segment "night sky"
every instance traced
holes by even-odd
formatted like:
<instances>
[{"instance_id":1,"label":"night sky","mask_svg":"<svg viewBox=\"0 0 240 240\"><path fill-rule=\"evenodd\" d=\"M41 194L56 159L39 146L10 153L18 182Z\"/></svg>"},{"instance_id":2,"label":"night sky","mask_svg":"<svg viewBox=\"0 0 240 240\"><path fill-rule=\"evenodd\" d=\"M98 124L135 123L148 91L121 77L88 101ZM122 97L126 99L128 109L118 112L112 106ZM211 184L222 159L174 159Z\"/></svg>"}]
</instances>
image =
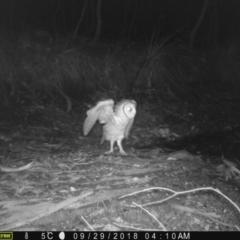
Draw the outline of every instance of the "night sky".
<instances>
[{"instance_id":1,"label":"night sky","mask_svg":"<svg viewBox=\"0 0 240 240\"><path fill-rule=\"evenodd\" d=\"M201 12L205 0L102 0L101 11L102 22L101 39L118 40L144 41L150 39L153 33L158 34L162 37L171 36L175 40L184 41L188 39L189 35ZM43 30L47 31L53 35L63 36L67 35L75 30L85 4L87 2L86 10L83 17L78 33L79 36L92 37L96 26L96 0L0 0L0 19L1 25L0 30L2 34L38 30ZM240 0L209 0L209 4L204 18L198 31L197 44L208 42L213 38L220 43L234 37L238 37L240 33Z\"/></svg>"}]
</instances>

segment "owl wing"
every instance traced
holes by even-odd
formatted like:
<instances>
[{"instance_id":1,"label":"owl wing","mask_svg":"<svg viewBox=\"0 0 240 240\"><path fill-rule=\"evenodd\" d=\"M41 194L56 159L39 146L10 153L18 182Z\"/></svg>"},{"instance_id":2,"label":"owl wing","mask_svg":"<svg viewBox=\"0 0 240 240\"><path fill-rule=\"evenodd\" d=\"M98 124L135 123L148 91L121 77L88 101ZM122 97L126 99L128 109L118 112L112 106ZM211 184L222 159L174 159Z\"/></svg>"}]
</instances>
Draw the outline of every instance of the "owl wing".
<instances>
[{"instance_id":1,"label":"owl wing","mask_svg":"<svg viewBox=\"0 0 240 240\"><path fill-rule=\"evenodd\" d=\"M83 128L83 132L85 136L88 134L98 119L101 124L107 123L109 117L113 115L113 111L114 101L111 99L107 99L109 100L99 101L96 106L87 111L87 117L84 123Z\"/></svg>"},{"instance_id":2,"label":"owl wing","mask_svg":"<svg viewBox=\"0 0 240 240\"><path fill-rule=\"evenodd\" d=\"M129 135L129 133L131 129L133 124L134 118L130 118L132 119L129 119L129 121L127 125L124 133L124 137L127 139Z\"/></svg>"}]
</instances>

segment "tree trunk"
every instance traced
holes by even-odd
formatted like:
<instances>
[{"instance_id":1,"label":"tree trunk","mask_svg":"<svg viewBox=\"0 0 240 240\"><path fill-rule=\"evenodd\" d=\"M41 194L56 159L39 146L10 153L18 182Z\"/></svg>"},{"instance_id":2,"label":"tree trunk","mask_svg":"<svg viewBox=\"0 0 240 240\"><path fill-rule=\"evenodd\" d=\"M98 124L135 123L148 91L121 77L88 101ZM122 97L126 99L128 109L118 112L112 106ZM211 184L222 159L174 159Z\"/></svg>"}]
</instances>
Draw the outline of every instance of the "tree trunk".
<instances>
[{"instance_id":1,"label":"tree trunk","mask_svg":"<svg viewBox=\"0 0 240 240\"><path fill-rule=\"evenodd\" d=\"M133 17L131 22L130 25L128 33L128 42L130 40L132 27L136 17L137 12L137 8L138 0L136 0L135 5Z\"/></svg>"},{"instance_id":2,"label":"tree trunk","mask_svg":"<svg viewBox=\"0 0 240 240\"><path fill-rule=\"evenodd\" d=\"M218 0L215 0L214 2L213 9L214 7L213 12L213 17L210 30L211 30L211 34L210 32L209 36L212 36L212 40L216 46L218 45L219 37L219 11Z\"/></svg>"},{"instance_id":3,"label":"tree trunk","mask_svg":"<svg viewBox=\"0 0 240 240\"><path fill-rule=\"evenodd\" d=\"M79 19L78 23L74 32L73 39L74 40L76 36L79 29L79 27L82 21L85 11L87 6L88 0L85 0L85 2L81 15L80 19Z\"/></svg>"},{"instance_id":4,"label":"tree trunk","mask_svg":"<svg viewBox=\"0 0 240 240\"><path fill-rule=\"evenodd\" d=\"M197 31L200 26L205 15L206 11L208 7L209 0L204 0L204 4L203 4L201 12L197 21L190 34L190 42L189 46L192 48L194 44L195 40L195 38Z\"/></svg>"},{"instance_id":5,"label":"tree trunk","mask_svg":"<svg viewBox=\"0 0 240 240\"><path fill-rule=\"evenodd\" d=\"M101 8L102 0L97 0L96 14L97 20L97 24L94 38L94 42L98 42L101 32L102 19L101 18Z\"/></svg>"}]
</instances>

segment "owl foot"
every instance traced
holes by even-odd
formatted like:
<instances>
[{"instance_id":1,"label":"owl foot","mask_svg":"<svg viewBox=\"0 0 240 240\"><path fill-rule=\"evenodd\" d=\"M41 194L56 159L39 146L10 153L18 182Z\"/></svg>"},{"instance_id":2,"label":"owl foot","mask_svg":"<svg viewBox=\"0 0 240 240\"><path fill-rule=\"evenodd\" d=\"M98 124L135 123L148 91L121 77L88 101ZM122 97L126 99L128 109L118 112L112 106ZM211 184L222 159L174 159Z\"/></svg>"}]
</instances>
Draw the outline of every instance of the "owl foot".
<instances>
[{"instance_id":1,"label":"owl foot","mask_svg":"<svg viewBox=\"0 0 240 240\"><path fill-rule=\"evenodd\" d=\"M122 139L118 139L120 140L117 140L117 146L118 144L120 154L124 156L127 156L126 152L124 151L121 143Z\"/></svg>"},{"instance_id":2,"label":"owl foot","mask_svg":"<svg viewBox=\"0 0 240 240\"><path fill-rule=\"evenodd\" d=\"M123 156L127 156L127 153L123 150L121 151L120 149L119 153ZM114 152L110 150L110 151L105 152L106 155L113 154Z\"/></svg>"},{"instance_id":3,"label":"owl foot","mask_svg":"<svg viewBox=\"0 0 240 240\"><path fill-rule=\"evenodd\" d=\"M110 151L105 152L106 155L112 154L114 152L110 150Z\"/></svg>"},{"instance_id":4,"label":"owl foot","mask_svg":"<svg viewBox=\"0 0 240 240\"><path fill-rule=\"evenodd\" d=\"M123 150L121 150L119 151L121 155L126 156L127 156L127 153Z\"/></svg>"}]
</instances>

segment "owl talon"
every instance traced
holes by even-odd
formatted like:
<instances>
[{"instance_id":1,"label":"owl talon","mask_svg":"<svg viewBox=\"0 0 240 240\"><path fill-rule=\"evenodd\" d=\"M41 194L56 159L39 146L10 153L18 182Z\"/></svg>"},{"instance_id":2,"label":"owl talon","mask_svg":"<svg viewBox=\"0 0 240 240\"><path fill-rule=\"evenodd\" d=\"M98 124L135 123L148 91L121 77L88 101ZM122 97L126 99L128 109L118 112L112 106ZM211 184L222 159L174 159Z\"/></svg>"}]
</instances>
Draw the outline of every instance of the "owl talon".
<instances>
[{"instance_id":1,"label":"owl talon","mask_svg":"<svg viewBox=\"0 0 240 240\"><path fill-rule=\"evenodd\" d=\"M121 143L122 139L118 139L117 142L117 146L118 144L120 154L124 156L127 156L126 152L124 151Z\"/></svg>"},{"instance_id":2,"label":"owl talon","mask_svg":"<svg viewBox=\"0 0 240 240\"><path fill-rule=\"evenodd\" d=\"M107 155L112 154L114 152L112 151L108 151L104 153Z\"/></svg>"},{"instance_id":3,"label":"owl talon","mask_svg":"<svg viewBox=\"0 0 240 240\"><path fill-rule=\"evenodd\" d=\"M119 153L123 156L127 156L127 153L124 151L119 151ZM104 153L107 155L109 155L115 153L112 151L108 151Z\"/></svg>"},{"instance_id":4,"label":"owl talon","mask_svg":"<svg viewBox=\"0 0 240 240\"><path fill-rule=\"evenodd\" d=\"M120 154L124 156L127 156L127 153L124 151L120 151Z\"/></svg>"}]
</instances>

